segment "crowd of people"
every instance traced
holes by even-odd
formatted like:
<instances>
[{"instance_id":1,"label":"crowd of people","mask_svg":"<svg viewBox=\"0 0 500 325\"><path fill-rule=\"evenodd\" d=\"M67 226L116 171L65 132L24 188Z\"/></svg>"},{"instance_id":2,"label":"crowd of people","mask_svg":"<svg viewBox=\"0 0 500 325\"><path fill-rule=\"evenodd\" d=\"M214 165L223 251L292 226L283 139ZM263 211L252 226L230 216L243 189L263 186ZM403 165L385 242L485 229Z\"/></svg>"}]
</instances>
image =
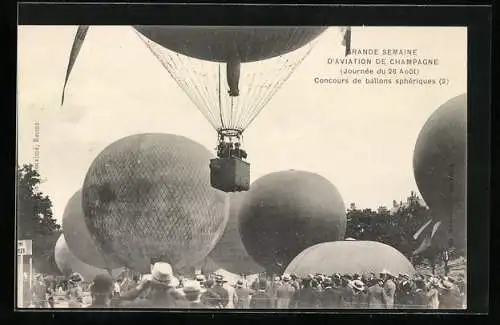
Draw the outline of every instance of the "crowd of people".
<instances>
[{"instance_id":1,"label":"crowd of people","mask_svg":"<svg viewBox=\"0 0 500 325\"><path fill-rule=\"evenodd\" d=\"M294 274L270 277L265 274L261 274L249 284L244 277L231 284L221 274L196 275L194 279L175 278L169 263L156 263L149 275L128 277L117 280L108 275L99 275L90 283L86 283L78 273L72 274L64 284L44 283L43 277L38 277L32 289L34 298L34 307L44 307L54 308L54 293L62 290L70 308L86 307L91 308L162 308L269 309L461 309L465 306L466 288L464 276L450 277L400 274L394 275L388 270L383 270L378 274L311 274L299 277ZM84 291L90 292L91 303L86 305L82 302Z\"/></svg>"}]
</instances>

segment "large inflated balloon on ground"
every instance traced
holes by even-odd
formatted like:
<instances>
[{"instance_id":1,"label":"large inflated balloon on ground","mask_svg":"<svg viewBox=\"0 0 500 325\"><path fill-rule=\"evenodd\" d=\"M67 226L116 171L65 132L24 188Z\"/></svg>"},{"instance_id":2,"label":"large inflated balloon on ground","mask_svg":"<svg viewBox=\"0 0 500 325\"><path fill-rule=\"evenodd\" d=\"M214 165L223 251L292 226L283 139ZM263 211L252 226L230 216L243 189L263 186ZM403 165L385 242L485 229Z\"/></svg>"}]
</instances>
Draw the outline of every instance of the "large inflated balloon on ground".
<instances>
[{"instance_id":1,"label":"large inflated balloon on ground","mask_svg":"<svg viewBox=\"0 0 500 325\"><path fill-rule=\"evenodd\" d=\"M129 268L142 272L149 272L151 264L157 261L169 262L177 271L194 266L205 258L217 242L224 229L227 220L229 207L225 194L211 187L208 162L212 154L203 146L187 138L176 135L154 133L129 136L116 141L101 152L91 165L86 175L82 192L83 209L89 231L96 239L101 249L108 254L113 254Z\"/></svg>"},{"instance_id":2,"label":"large inflated balloon on ground","mask_svg":"<svg viewBox=\"0 0 500 325\"><path fill-rule=\"evenodd\" d=\"M338 241L318 244L308 248L296 256L286 269L285 273L303 276L309 274L321 273L329 275L333 274L337 272L343 274L347 273L352 274L356 273L361 274L373 272L378 275L384 269L389 271L396 276L400 273L411 275L415 274L415 269L407 258L401 253L393 247L378 242L368 241Z\"/></svg>"},{"instance_id":3,"label":"large inflated balloon on ground","mask_svg":"<svg viewBox=\"0 0 500 325\"><path fill-rule=\"evenodd\" d=\"M431 210L434 222L442 221L438 233L434 236L433 241L437 242L439 246L447 246L449 237L453 238L453 245L460 249L465 249L466 243L466 212L465 208L466 192L466 158L467 116L467 96L464 94L451 99L438 108L428 119L420 132L415 146L413 162L414 174L421 195Z\"/></svg>"},{"instance_id":4,"label":"large inflated balloon on ground","mask_svg":"<svg viewBox=\"0 0 500 325\"><path fill-rule=\"evenodd\" d=\"M197 265L196 269L200 271L204 274L208 274L213 273L218 269L220 268L208 255L202 262Z\"/></svg>"},{"instance_id":5,"label":"large inflated balloon on ground","mask_svg":"<svg viewBox=\"0 0 500 325\"><path fill-rule=\"evenodd\" d=\"M108 269L113 269L122 266L116 261L112 260L112 257L107 254L103 255L97 246L89 231L85 222L85 218L82 209L81 190L79 190L69 200L64 211L62 224L63 223L64 236L68 246L76 257L83 262L99 268Z\"/></svg>"},{"instance_id":6,"label":"large inflated balloon on ground","mask_svg":"<svg viewBox=\"0 0 500 325\"><path fill-rule=\"evenodd\" d=\"M246 192L228 194L229 196L230 208L229 219L223 234L214 248L209 255L214 262L222 268L230 272L237 274L243 273L248 274L263 272L264 270L261 266L257 264L247 252L241 240L239 228L239 214L244 197Z\"/></svg>"},{"instance_id":7,"label":"large inflated balloon on ground","mask_svg":"<svg viewBox=\"0 0 500 325\"><path fill-rule=\"evenodd\" d=\"M336 188L331 182L319 175L310 172L300 171L282 171L269 174L255 181L247 193L242 205L240 213L240 232L243 244L251 257L269 272L281 273L294 257L306 248L321 242L340 240L344 238L346 223L346 215L344 202Z\"/></svg>"},{"instance_id":8,"label":"large inflated balloon on ground","mask_svg":"<svg viewBox=\"0 0 500 325\"><path fill-rule=\"evenodd\" d=\"M227 62L236 57L241 62L249 62L266 59L288 53L305 45L325 31L328 27L285 27L279 26L267 27L222 26L218 27L202 26L133 26L136 30L151 40L173 51L192 57L203 60L221 62Z\"/></svg>"},{"instance_id":9,"label":"large inflated balloon on ground","mask_svg":"<svg viewBox=\"0 0 500 325\"><path fill-rule=\"evenodd\" d=\"M101 274L109 274L107 270L95 267L91 265L85 263L79 260L72 252L69 248L65 239L64 234L61 235L56 243L54 251L55 259L57 266L62 273L67 276L74 272L80 273L86 281L92 281L96 275ZM112 276L117 276L124 271L124 268L118 268L111 271Z\"/></svg>"}]
</instances>

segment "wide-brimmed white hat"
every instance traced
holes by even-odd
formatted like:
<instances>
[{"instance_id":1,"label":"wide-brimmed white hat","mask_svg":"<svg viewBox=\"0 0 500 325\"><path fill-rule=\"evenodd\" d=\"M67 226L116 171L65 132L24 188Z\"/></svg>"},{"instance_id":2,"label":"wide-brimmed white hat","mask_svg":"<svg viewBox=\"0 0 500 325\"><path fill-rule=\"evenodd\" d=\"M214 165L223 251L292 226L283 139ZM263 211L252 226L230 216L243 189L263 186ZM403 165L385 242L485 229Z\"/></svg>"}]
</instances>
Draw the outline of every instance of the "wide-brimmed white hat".
<instances>
[{"instance_id":1,"label":"wide-brimmed white hat","mask_svg":"<svg viewBox=\"0 0 500 325\"><path fill-rule=\"evenodd\" d=\"M429 281L430 284L434 286L439 286L439 282L440 282L438 278L434 277L431 277Z\"/></svg>"},{"instance_id":2,"label":"wide-brimmed white hat","mask_svg":"<svg viewBox=\"0 0 500 325\"><path fill-rule=\"evenodd\" d=\"M355 289L361 291L362 291L366 288L365 287L364 283L360 280L353 280L355 281L351 281L351 286Z\"/></svg>"},{"instance_id":3,"label":"wide-brimmed white hat","mask_svg":"<svg viewBox=\"0 0 500 325\"><path fill-rule=\"evenodd\" d=\"M72 273L69 277L69 281L72 282L80 282L84 280L83 276L79 273L77 272Z\"/></svg>"},{"instance_id":4,"label":"wide-brimmed white hat","mask_svg":"<svg viewBox=\"0 0 500 325\"><path fill-rule=\"evenodd\" d=\"M173 277L173 271L171 265L167 263L163 262L158 262L156 263L155 263L152 269L151 276L151 281L158 283L167 284L171 284Z\"/></svg>"},{"instance_id":5,"label":"wide-brimmed white hat","mask_svg":"<svg viewBox=\"0 0 500 325\"><path fill-rule=\"evenodd\" d=\"M184 293L192 293L201 292L201 286L199 282L199 281L194 280L189 280L185 282L183 288Z\"/></svg>"},{"instance_id":6,"label":"wide-brimmed white hat","mask_svg":"<svg viewBox=\"0 0 500 325\"><path fill-rule=\"evenodd\" d=\"M454 286L453 285L449 280L444 280L444 279L441 281L439 281L439 287L443 289L450 289Z\"/></svg>"},{"instance_id":7,"label":"wide-brimmed white hat","mask_svg":"<svg viewBox=\"0 0 500 325\"><path fill-rule=\"evenodd\" d=\"M289 281L291 280L291 276L288 274L283 274L282 278L284 282L285 281Z\"/></svg>"},{"instance_id":8,"label":"wide-brimmed white hat","mask_svg":"<svg viewBox=\"0 0 500 325\"><path fill-rule=\"evenodd\" d=\"M391 277L395 277L394 276L389 270L385 269L384 269L379 273L382 274L387 275Z\"/></svg>"}]
</instances>

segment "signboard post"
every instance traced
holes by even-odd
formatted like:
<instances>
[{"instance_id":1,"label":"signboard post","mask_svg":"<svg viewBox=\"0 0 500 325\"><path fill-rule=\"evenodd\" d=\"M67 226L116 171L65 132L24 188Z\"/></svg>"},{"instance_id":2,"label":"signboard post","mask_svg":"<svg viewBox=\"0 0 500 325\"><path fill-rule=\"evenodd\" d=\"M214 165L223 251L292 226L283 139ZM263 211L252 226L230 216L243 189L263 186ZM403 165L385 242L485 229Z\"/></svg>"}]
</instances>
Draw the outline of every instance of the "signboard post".
<instances>
[{"instance_id":1,"label":"signboard post","mask_svg":"<svg viewBox=\"0 0 500 325\"><path fill-rule=\"evenodd\" d=\"M24 256L29 256L30 261L29 278L30 289L31 289L32 269L32 261L31 257L32 253L32 240L18 240L17 243L18 270L18 307L24 307Z\"/></svg>"},{"instance_id":2,"label":"signboard post","mask_svg":"<svg viewBox=\"0 0 500 325\"><path fill-rule=\"evenodd\" d=\"M25 306L23 306L24 300L24 266L23 255L19 255L17 256L18 262L18 294L17 292L18 300L18 308L21 308Z\"/></svg>"}]
</instances>

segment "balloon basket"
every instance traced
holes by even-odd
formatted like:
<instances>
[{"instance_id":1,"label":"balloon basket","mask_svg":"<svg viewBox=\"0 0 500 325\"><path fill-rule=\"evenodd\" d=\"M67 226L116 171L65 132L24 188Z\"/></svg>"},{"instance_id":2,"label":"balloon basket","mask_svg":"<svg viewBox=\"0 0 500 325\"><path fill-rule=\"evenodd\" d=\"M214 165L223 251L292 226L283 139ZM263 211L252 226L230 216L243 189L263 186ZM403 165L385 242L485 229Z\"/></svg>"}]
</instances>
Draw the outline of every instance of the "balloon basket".
<instances>
[{"instance_id":1,"label":"balloon basket","mask_svg":"<svg viewBox=\"0 0 500 325\"><path fill-rule=\"evenodd\" d=\"M249 190L250 182L250 164L238 158L231 157L229 158L216 158L210 160L210 176L211 186L225 192L236 192Z\"/></svg>"}]
</instances>

